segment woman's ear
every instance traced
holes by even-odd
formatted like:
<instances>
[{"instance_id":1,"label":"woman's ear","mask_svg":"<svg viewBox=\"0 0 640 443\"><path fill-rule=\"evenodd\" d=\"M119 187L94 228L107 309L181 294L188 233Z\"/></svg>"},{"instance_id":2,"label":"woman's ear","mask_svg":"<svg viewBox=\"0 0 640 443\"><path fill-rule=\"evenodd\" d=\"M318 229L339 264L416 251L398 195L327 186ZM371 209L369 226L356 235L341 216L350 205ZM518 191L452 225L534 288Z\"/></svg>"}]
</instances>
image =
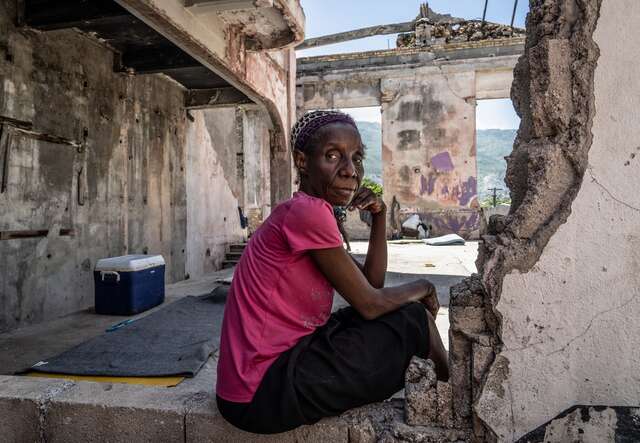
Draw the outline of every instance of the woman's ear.
<instances>
[{"instance_id":1,"label":"woman's ear","mask_svg":"<svg viewBox=\"0 0 640 443\"><path fill-rule=\"evenodd\" d=\"M293 153L294 160L294 164L300 173L302 175L306 174L307 166L307 159L306 154L301 151L296 149Z\"/></svg>"}]
</instances>

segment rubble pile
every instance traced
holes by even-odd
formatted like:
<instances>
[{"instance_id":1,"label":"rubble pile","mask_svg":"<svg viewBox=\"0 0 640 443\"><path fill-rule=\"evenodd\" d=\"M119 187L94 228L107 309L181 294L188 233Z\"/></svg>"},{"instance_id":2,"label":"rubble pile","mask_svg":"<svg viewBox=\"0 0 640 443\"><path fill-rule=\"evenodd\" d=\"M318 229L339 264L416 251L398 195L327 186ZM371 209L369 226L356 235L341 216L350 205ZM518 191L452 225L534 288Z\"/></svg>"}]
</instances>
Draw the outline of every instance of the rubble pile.
<instances>
[{"instance_id":1,"label":"rubble pile","mask_svg":"<svg viewBox=\"0 0 640 443\"><path fill-rule=\"evenodd\" d=\"M410 33L399 34L397 40L397 47L401 48L414 47L421 47L444 43L489 40L524 36L524 30L506 25L477 21L444 22L438 23L433 23L430 19L421 18L416 21L415 31Z\"/></svg>"}]
</instances>

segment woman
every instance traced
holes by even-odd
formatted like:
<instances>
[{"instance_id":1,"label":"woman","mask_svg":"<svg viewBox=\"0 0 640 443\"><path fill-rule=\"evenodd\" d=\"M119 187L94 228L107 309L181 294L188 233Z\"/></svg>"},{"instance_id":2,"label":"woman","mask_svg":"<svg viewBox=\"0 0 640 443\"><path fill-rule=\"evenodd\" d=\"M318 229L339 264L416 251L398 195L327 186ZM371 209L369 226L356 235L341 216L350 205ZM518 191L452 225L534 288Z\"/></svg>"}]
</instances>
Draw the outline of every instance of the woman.
<instances>
[{"instance_id":1,"label":"woman","mask_svg":"<svg viewBox=\"0 0 640 443\"><path fill-rule=\"evenodd\" d=\"M439 380L448 380L447 356L434 322L439 307L433 285L424 279L396 287L383 288L387 262L386 233L386 206L371 191L362 188L364 148L355 123L349 115L334 111L314 111L303 116L291 132L294 161L300 177L299 191L289 200L279 205L252 237L236 269L225 309L221 340L217 384L217 402L221 414L237 428L256 433L279 433L368 403L385 400L403 387L405 371L413 355L433 359ZM345 251L332 206L345 206L371 212L372 220L369 248L364 265L360 265ZM331 314L334 287L352 306Z\"/></svg>"}]
</instances>

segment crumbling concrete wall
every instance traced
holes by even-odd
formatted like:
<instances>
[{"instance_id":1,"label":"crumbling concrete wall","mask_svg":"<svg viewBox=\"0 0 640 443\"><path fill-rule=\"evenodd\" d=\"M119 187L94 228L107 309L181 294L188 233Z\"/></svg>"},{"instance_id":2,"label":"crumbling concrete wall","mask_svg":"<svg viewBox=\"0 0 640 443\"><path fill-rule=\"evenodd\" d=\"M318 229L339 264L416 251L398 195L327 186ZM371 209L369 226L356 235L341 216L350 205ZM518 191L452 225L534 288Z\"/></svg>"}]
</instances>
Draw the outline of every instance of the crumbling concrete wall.
<instances>
[{"instance_id":1,"label":"crumbling concrete wall","mask_svg":"<svg viewBox=\"0 0 640 443\"><path fill-rule=\"evenodd\" d=\"M475 108L477 99L506 98L510 93L514 67L521 49L521 39L510 41L441 45L427 49L403 49L307 58L299 61L297 99L298 115L309 109L345 108L382 105L383 183L388 207L394 199L401 206L395 220L389 220L389 227L417 213L433 227L432 235L456 233L472 238L477 236L479 227L475 133ZM355 221L348 224L348 230L360 238L362 225Z\"/></svg>"},{"instance_id":2,"label":"crumbling concrete wall","mask_svg":"<svg viewBox=\"0 0 640 443\"><path fill-rule=\"evenodd\" d=\"M245 190L244 203L244 208L248 221L248 232L252 234L269 215L271 210L270 135L266 117L263 112L256 110L243 110L243 117L244 171L244 186Z\"/></svg>"},{"instance_id":3,"label":"crumbling concrete wall","mask_svg":"<svg viewBox=\"0 0 640 443\"><path fill-rule=\"evenodd\" d=\"M475 134L475 74L473 70L448 72L436 69L432 74L403 78L383 79L381 83L382 97L382 153L383 171L386 204L390 207L394 196L400 204L402 214L420 214L422 219L433 226L433 235L440 235L455 232L468 237L479 228Z\"/></svg>"},{"instance_id":4,"label":"crumbling concrete wall","mask_svg":"<svg viewBox=\"0 0 640 443\"><path fill-rule=\"evenodd\" d=\"M474 381L475 415L486 425L487 438L512 442L575 405L637 406L640 402L640 386L637 369L640 365L640 279L639 189L640 185L640 130L634 117L640 107L640 86L635 77L640 56L637 32L640 4L634 1L592 0L538 0L531 2L526 50L516 69L513 98L522 120L515 148L508 161L507 180L514 200L510 216L493 219L482 244L478 263L487 297L476 299L484 309L484 328L491 331L488 342L497 354L488 372L482 371ZM468 296L466 306L471 308L474 297ZM452 324L461 319L451 312Z\"/></svg>"},{"instance_id":5,"label":"crumbling concrete wall","mask_svg":"<svg viewBox=\"0 0 640 443\"><path fill-rule=\"evenodd\" d=\"M186 274L191 278L198 278L210 272L220 269L228 244L241 241L245 235L240 223L238 207L242 206L242 195L244 184L241 180L243 173L242 156L243 148L241 135L242 127L242 116L233 108L190 111L194 121L189 124L187 132L187 156L186 179L187 213L187 249Z\"/></svg>"},{"instance_id":6,"label":"crumbling concrete wall","mask_svg":"<svg viewBox=\"0 0 640 443\"><path fill-rule=\"evenodd\" d=\"M14 0L0 2L0 121L2 132L0 143L0 331L53 318L93 306L93 268L99 258L129 254L162 254L167 262L166 280L172 282L217 269L224 255L224 243L242 240L245 234L240 227L238 207L244 205L245 176L254 176L254 171L244 172L243 151L244 116L233 109L185 112L185 88L161 75L137 76L114 73L114 52L98 40L71 30L42 33L13 26L17 10ZM269 164L269 140L250 151L260 156L260 165ZM270 117L254 118L256 137L262 137ZM264 186L262 207L270 206L269 186ZM269 171L261 165L262 181Z\"/></svg>"},{"instance_id":7,"label":"crumbling concrete wall","mask_svg":"<svg viewBox=\"0 0 640 443\"><path fill-rule=\"evenodd\" d=\"M15 29L13 23L16 11L14 2L1 2L0 7L0 73L0 115L3 119L2 167L4 188L0 196L0 232L45 231L45 236L31 232L30 238L0 240L0 330L59 316L93 304L92 270L98 258L129 253L161 253L167 261L167 280L174 281L184 277L184 246L186 234L184 164L185 115L183 111L184 95L183 89L162 76L133 77L113 74L113 52L95 40L70 31L43 33ZM16 130L21 126L31 129L27 131Z\"/></svg>"}]
</instances>

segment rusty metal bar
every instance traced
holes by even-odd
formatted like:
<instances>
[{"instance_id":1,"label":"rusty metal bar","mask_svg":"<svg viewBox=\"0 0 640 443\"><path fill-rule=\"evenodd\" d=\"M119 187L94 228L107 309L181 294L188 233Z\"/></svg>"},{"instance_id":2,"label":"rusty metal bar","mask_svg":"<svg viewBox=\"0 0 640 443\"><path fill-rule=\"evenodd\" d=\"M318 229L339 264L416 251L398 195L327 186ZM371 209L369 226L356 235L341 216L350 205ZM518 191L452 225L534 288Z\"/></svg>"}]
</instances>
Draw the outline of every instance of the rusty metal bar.
<instances>
[{"instance_id":1,"label":"rusty metal bar","mask_svg":"<svg viewBox=\"0 0 640 443\"><path fill-rule=\"evenodd\" d=\"M313 38L307 39L294 49L301 50L359 39L377 35L384 35L408 32L413 32L415 28L415 21L407 22L374 26ZM429 19L436 23L457 23L467 21L463 18L453 17L448 14L439 14L430 9L426 3L426 12ZM421 5L421 15L423 14Z\"/></svg>"},{"instance_id":2,"label":"rusty metal bar","mask_svg":"<svg viewBox=\"0 0 640 443\"><path fill-rule=\"evenodd\" d=\"M518 0L515 0L514 5L512 16L511 20L510 27L513 28L513 26L517 9L518 4Z\"/></svg>"},{"instance_id":3,"label":"rusty metal bar","mask_svg":"<svg viewBox=\"0 0 640 443\"><path fill-rule=\"evenodd\" d=\"M384 35L414 31L414 21L408 22L375 26L348 31L324 36L315 38L311 38L306 40L296 47L296 50L300 50L317 47L359 39L377 35Z\"/></svg>"},{"instance_id":4,"label":"rusty metal bar","mask_svg":"<svg viewBox=\"0 0 640 443\"><path fill-rule=\"evenodd\" d=\"M0 151L2 154L2 176L0 182L0 193L6 192L8 183L8 173L10 157L10 128L6 125L2 125L0 128Z\"/></svg>"},{"instance_id":5,"label":"rusty metal bar","mask_svg":"<svg viewBox=\"0 0 640 443\"><path fill-rule=\"evenodd\" d=\"M9 240L36 238L47 237L50 231L47 229L43 229L41 230L31 230L9 231L0 231L0 241ZM65 229L61 229L57 232L59 236L75 236L75 230L67 228Z\"/></svg>"},{"instance_id":6,"label":"rusty metal bar","mask_svg":"<svg viewBox=\"0 0 640 443\"><path fill-rule=\"evenodd\" d=\"M485 0L485 2L482 19L482 26L484 26L486 19L486 15L487 11L488 3L489 0Z\"/></svg>"}]
</instances>

